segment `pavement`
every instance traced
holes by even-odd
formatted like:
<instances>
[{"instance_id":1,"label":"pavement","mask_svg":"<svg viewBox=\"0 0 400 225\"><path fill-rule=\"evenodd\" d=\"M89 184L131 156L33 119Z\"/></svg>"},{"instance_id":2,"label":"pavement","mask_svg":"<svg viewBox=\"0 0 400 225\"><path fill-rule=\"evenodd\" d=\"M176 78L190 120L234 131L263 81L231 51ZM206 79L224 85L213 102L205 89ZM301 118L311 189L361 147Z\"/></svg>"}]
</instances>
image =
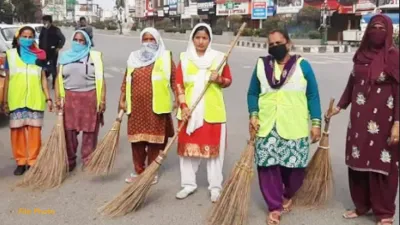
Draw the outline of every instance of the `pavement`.
<instances>
[{"instance_id":1,"label":"pavement","mask_svg":"<svg viewBox=\"0 0 400 225\"><path fill-rule=\"evenodd\" d=\"M175 200L175 193L180 190L179 166L175 144L162 166L159 183L153 187L145 205L138 211L120 218L112 219L100 216L97 209L120 193L125 186L124 180L133 170L130 147L126 135L126 116L124 118L121 130L120 146L113 174L107 177L97 178L90 177L78 169L72 173L60 188L43 192L34 192L23 189L15 189L14 185L21 177L14 177L15 163L12 156L9 130L6 119L2 119L0 130L0 200L0 225L158 225L205 225L206 216L212 206L207 189L206 169L203 162L197 177L199 188L195 194L184 200ZM375 224L372 216L348 220L341 219L343 211L354 207L349 194L347 176L347 168L344 164L344 155L345 137L348 120L348 110L334 118L331 127L331 154L334 172L335 186L335 195L332 201L323 208L310 211L301 209L294 209L290 214L284 215L281 225L371 225ZM265 55L266 51L236 47L229 60L233 77L233 85L224 91L228 118L228 146L224 166L224 174L226 179L246 145L248 122L246 95L250 77L258 56ZM106 122L100 133L100 139L110 129L117 113L117 106L120 93L120 87L127 58L130 52L138 48L140 39L134 37L100 34L96 33L94 38L95 48L103 52L104 56L107 86L107 110L105 114ZM352 67L351 61L352 55L347 53L341 54L302 54L312 65L318 79L323 111L327 109L330 97L339 98L343 90ZM259 190L258 183L255 176L252 186L252 193L249 212L249 225L265 225L267 208ZM167 48L173 51L174 61L178 62L179 52L184 51L187 43L183 41L165 40ZM55 123L55 114L46 113L43 131L43 139L46 139ZM216 44L213 48L223 51L227 50L229 46ZM72 33L67 29L64 33L69 40ZM49 214L34 213L34 209L44 213L46 209ZM25 213L26 209L33 210L31 214ZM312 145L312 154L318 145Z\"/></svg>"}]
</instances>

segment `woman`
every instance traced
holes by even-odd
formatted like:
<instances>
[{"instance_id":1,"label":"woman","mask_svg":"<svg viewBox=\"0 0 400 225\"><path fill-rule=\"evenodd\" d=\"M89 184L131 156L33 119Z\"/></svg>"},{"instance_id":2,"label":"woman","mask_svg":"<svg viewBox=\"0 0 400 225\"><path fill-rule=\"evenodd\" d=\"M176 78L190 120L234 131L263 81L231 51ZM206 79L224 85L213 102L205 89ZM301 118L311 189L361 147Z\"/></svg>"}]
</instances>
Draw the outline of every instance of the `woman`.
<instances>
[{"instance_id":1,"label":"woman","mask_svg":"<svg viewBox=\"0 0 400 225\"><path fill-rule=\"evenodd\" d=\"M174 135L173 125L171 115L173 108L173 97L172 90L175 79L175 65L172 59L172 53L166 49L163 41L158 31L153 28L145 28L140 35L141 45L140 49L131 53L127 62L127 68L121 89L120 104L120 109L125 110L128 116L128 140L131 144L134 167L135 172L125 180L128 183L133 182L135 178L145 170L146 157L148 166L156 159L160 151L164 149L169 137ZM155 176L154 184L158 183L158 176Z\"/></svg>"},{"instance_id":2,"label":"woman","mask_svg":"<svg viewBox=\"0 0 400 225\"><path fill-rule=\"evenodd\" d=\"M71 48L63 52L60 56L58 64L58 75L56 79L56 93L57 99L56 103L58 108L63 108L64 114L64 120L65 134L67 145L67 153L68 157L69 171L73 171L76 165L78 142L77 135L82 132L82 139L81 156L84 167L87 163L90 155L96 147L98 138L99 129L99 125L103 123L103 114L106 109L106 86L104 78L102 54L99 52L91 50L91 40L86 32L79 30L74 33Z\"/></svg>"},{"instance_id":3,"label":"woman","mask_svg":"<svg viewBox=\"0 0 400 225\"><path fill-rule=\"evenodd\" d=\"M224 54L211 48L212 38L212 31L209 25L203 23L196 25L191 33L189 43L186 52L182 53L180 57L180 63L177 68L177 78L176 82L180 106L177 117L180 124L190 119L180 132L178 139L178 154L180 158L181 184L182 190L177 193L176 198L183 199L187 197L197 189L196 179L196 175L201 159L207 159L207 169L210 193L212 202L216 202L219 198L222 187L223 177L222 172L226 141L226 114L223 96L222 89L230 86L232 81L230 70L228 65L225 63L220 71L215 71L224 58ZM203 90L207 82L211 82L211 85L190 117L190 109Z\"/></svg>"},{"instance_id":4,"label":"woman","mask_svg":"<svg viewBox=\"0 0 400 225\"><path fill-rule=\"evenodd\" d=\"M269 56L259 58L251 78L248 94L248 108L250 115L250 129L256 130L256 163L258 170L260 189L269 208L269 213L267 221L268 225L279 224L282 211L289 211L292 203L291 199L301 186L303 181L308 161L309 149L309 118L311 118L311 142L315 144L321 137L321 108L317 82L312 68L308 61L297 55L291 55L289 51L291 43L287 33L279 30L274 30L268 35L269 47Z\"/></svg>"},{"instance_id":5,"label":"woman","mask_svg":"<svg viewBox=\"0 0 400 225\"><path fill-rule=\"evenodd\" d=\"M337 114L351 104L350 121L347 131L346 154L346 164L348 168L350 192L356 209L344 213L344 218L350 219L365 215L371 208L379 221L378 225L392 225L395 213L395 202L398 184L398 165L399 157L398 153L399 131L399 54L398 49L393 46L393 28L392 21L385 15L376 15L370 21L360 46L353 58L354 65L345 90L334 112L326 116L330 117Z\"/></svg>"},{"instance_id":6,"label":"woman","mask_svg":"<svg viewBox=\"0 0 400 225\"><path fill-rule=\"evenodd\" d=\"M10 118L11 138L11 143L15 161L16 159L17 167L14 172L16 176L21 175L34 164L39 153L41 145L41 128L43 124L44 113L47 104L48 111L52 111L52 101L50 96L45 73L42 69L45 63L46 56L45 52L37 48L35 42L35 31L30 26L25 26L20 29L14 39L13 44L13 48L6 51L6 63L5 67L6 71L4 97L5 101L3 106L6 113L9 113Z\"/></svg>"}]
</instances>

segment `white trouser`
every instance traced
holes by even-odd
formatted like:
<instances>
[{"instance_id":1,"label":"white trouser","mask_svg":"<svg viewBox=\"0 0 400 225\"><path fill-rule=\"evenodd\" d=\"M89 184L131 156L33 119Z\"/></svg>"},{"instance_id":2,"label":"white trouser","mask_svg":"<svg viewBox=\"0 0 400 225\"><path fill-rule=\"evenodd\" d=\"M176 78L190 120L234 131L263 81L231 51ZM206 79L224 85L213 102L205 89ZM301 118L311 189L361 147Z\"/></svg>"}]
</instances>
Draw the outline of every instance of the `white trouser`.
<instances>
[{"instance_id":1,"label":"white trouser","mask_svg":"<svg viewBox=\"0 0 400 225\"><path fill-rule=\"evenodd\" d=\"M214 158L205 159L207 163L207 174L209 185L209 190L222 190L223 176L222 172L223 166L226 141L226 125L221 123L221 133L219 154L218 157ZM202 160L201 158L189 157L180 157L181 184L182 188L189 189L187 190L193 191L197 189L196 176L199 166Z\"/></svg>"}]
</instances>

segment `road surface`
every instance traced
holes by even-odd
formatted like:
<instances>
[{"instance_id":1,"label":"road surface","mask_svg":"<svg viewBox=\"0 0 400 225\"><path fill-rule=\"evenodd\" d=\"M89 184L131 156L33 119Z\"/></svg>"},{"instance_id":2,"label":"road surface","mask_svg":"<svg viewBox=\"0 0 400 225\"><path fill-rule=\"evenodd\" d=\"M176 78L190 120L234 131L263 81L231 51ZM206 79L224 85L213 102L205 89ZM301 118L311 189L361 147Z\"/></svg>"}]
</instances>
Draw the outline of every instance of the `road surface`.
<instances>
[{"instance_id":1,"label":"road surface","mask_svg":"<svg viewBox=\"0 0 400 225\"><path fill-rule=\"evenodd\" d=\"M179 165L175 145L163 165L159 183L153 187L147 203L139 211L117 219L104 218L97 213L97 209L118 194L126 185L123 180L133 171L131 151L126 135L126 116L121 129L120 149L116 161L115 173L106 178L91 178L78 169L70 175L61 188L44 192L32 192L22 189L13 189L13 185L22 177L12 176L15 165L11 152L9 130L6 122L2 121L0 129L0 200L0 224L9 225L55 225L125 225L205 225L206 215L211 206L207 189L206 172L204 162L198 174L199 189L195 194L184 200L175 200L175 193L180 190ZM332 202L324 208L313 211L305 211L298 209L283 217L282 224L303 225L374 225L373 217L345 220L341 216L345 209L354 208L348 191L347 168L344 164L344 142L348 119L348 110L333 119L331 129L331 153L334 171L335 185L335 196ZM225 159L224 172L226 178L246 145L248 122L246 95L249 79L258 56L265 54L262 50L249 49L237 47L229 60L233 77L233 85L224 91L228 116L228 148ZM116 116L121 83L128 55L139 46L139 38L102 34L95 34L96 49L103 52L108 90L107 103L106 122L100 133L100 138L109 130ZM323 111L327 108L330 97L339 98L347 79L352 66L351 62L352 54L303 54L311 62L318 79L321 96ZM258 187L257 179L254 179L249 213L250 225L265 225L267 209ZM178 62L179 52L184 51L187 45L184 41L165 40L168 49L173 50L175 62ZM45 124L43 128L43 139L47 138L55 122L55 115L46 113ZM27 214L22 211L26 209L50 210L50 215L40 215L36 213ZM213 45L217 50L226 51L229 46ZM66 38L70 39L71 31L65 31ZM312 145L313 151L318 146Z\"/></svg>"}]
</instances>

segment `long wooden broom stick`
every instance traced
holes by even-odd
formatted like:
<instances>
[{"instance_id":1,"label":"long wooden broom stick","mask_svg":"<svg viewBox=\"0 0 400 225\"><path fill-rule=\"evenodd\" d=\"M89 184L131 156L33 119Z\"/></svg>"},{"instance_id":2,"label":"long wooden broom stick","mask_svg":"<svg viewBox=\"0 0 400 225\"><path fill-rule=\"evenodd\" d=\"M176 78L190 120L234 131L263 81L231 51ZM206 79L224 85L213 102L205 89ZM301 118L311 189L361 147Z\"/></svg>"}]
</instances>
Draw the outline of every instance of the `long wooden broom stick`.
<instances>
[{"instance_id":1,"label":"long wooden broom stick","mask_svg":"<svg viewBox=\"0 0 400 225\"><path fill-rule=\"evenodd\" d=\"M158 170L170 149L173 143L174 143L187 121L188 120L183 120L174 136L171 139L163 151L161 151L159 155L154 162L153 162L147 167L145 171L136 178L135 182L131 183L124 191L113 200L104 206L99 209L103 214L108 215L113 217L116 216L126 215L127 214L138 209L142 204L145 200L152 186L152 183L156 174L157 174ZM247 23L243 23L238 32L228 51L225 55L223 59L215 71L220 71L224 65L231 53L233 49L236 45ZM206 85L202 92L192 106L190 110L189 115L191 115L205 94L211 84L210 80Z\"/></svg>"}]
</instances>

